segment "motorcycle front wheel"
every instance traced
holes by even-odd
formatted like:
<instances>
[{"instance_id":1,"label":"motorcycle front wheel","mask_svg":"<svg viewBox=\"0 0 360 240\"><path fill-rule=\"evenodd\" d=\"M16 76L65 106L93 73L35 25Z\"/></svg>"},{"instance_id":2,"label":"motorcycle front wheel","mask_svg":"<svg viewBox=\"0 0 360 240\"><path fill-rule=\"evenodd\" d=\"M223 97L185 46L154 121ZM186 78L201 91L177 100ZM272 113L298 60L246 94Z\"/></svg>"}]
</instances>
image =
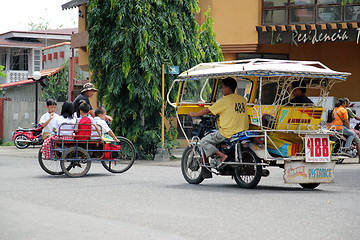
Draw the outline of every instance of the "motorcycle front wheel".
<instances>
[{"instance_id":1,"label":"motorcycle front wheel","mask_svg":"<svg viewBox=\"0 0 360 240\"><path fill-rule=\"evenodd\" d=\"M201 183L204 179L202 176L201 158L201 154L199 148L197 147L194 149L188 146L184 151L182 156L181 165L182 172L183 176L188 183L193 184L197 184Z\"/></svg>"},{"instance_id":2,"label":"motorcycle front wheel","mask_svg":"<svg viewBox=\"0 0 360 240\"><path fill-rule=\"evenodd\" d=\"M20 149L24 149L28 147L31 144L28 142L23 142L25 141L29 141L29 140L25 135L21 134L21 135L16 136L14 140L14 143L16 147Z\"/></svg>"},{"instance_id":3,"label":"motorcycle front wheel","mask_svg":"<svg viewBox=\"0 0 360 240\"><path fill-rule=\"evenodd\" d=\"M259 182L261 178L262 170L262 166L260 165L242 165L240 166L235 168L234 174L234 178L237 184L240 188L246 188L250 189L256 187ZM256 156L256 154L249 149L245 149L241 151L242 155L242 161L245 163L261 163L260 159Z\"/></svg>"}]
</instances>

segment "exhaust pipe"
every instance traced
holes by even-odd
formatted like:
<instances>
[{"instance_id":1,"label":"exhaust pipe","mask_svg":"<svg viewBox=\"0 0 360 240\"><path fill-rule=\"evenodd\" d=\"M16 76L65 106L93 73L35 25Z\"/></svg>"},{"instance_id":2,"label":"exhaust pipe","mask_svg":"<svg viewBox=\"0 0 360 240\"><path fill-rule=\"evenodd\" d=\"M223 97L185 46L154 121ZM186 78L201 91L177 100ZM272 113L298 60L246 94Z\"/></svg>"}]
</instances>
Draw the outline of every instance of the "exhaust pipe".
<instances>
[{"instance_id":1,"label":"exhaust pipe","mask_svg":"<svg viewBox=\"0 0 360 240\"><path fill-rule=\"evenodd\" d=\"M21 140L17 140L17 142L26 143L31 143L33 141L27 140L23 140L19 139Z\"/></svg>"},{"instance_id":2,"label":"exhaust pipe","mask_svg":"<svg viewBox=\"0 0 360 240\"><path fill-rule=\"evenodd\" d=\"M264 177L268 177L270 175L270 171L267 169L262 169L262 174L260 174Z\"/></svg>"}]
</instances>

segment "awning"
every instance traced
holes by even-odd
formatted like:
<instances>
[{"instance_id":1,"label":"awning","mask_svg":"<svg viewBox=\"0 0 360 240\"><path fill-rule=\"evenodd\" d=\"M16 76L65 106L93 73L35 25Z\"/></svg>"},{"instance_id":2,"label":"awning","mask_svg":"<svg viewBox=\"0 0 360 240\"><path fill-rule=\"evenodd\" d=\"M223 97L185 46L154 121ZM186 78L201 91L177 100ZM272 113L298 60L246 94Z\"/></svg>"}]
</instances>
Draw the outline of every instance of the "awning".
<instances>
[{"instance_id":1,"label":"awning","mask_svg":"<svg viewBox=\"0 0 360 240\"><path fill-rule=\"evenodd\" d=\"M77 7L83 4L88 2L88 0L74 0L70 1L62 5L62 10L70 9L76 7Z\"/></svg>"},{"instance_id":2,"label":"awning","mask_svg":"<svg viewBox=\"0 0 360 240\"><path fill-rule=\"evenodd\" d=\"M22 85L34 83L34 81L32 80L23 80L19 81L13 82L2 84L0 84L0 89L12 87Z\"/></svg>"},{"instance_id":3,"label":"awning","mask_svg":"<svg viewBox=\"0 0 360 240\"><path fill-rule=\"evenodd\" d=\"M286 25L277 25L257 26L256 29L258 33L258 44L269 44L274 45L283 43L296 45L304 43L310 43L312 44L330 42L355 42L359 45L359 30L360 22L346 22L342 23L310 24Z\"/></svg>"},{"instance_id":4,"label":"awning","mask_svg":"<svg viewBox=\"0 0 360 240\"><path fill-rule=\"evenodd\" d=\"M44 77L51 76L55 74L61 70L62 69L64 68L62 67L55 67L57 68L45 69L41 70L40 73L42 78ZM32 79L33 77L34 76L29 76L28 79Z\"/></svg>"},{"instance_id":5,"label":"awning","mask_svg":"<svg viewBox=\"0 0 360 240\"><path fill-rule=\"evenodd\" d=\"M30 76L29 75L28 79L19 81L2 84L0 84L0 89L12 87L22 85L34 83L36 82L32 79L34 77ZM42 79L44 77L46 77L51 76L59 72L64 67L56 67L58 68L46 69L40 71Z\"/></svg>"}]
</instances>

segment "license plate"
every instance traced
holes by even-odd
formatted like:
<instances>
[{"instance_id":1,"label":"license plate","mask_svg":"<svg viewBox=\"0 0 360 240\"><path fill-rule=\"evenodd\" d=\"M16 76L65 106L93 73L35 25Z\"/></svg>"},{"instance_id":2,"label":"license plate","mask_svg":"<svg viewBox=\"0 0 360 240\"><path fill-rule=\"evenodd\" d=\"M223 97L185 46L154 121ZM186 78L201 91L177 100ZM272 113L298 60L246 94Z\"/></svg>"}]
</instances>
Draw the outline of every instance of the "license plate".
<instances>
[{"instance_id":1,"label":"license plate","mask_svg":"<svg viewBox=\"0 0 360 240\"><path fill-rule=\"evenodd\" d=\"M284 179L286 183L329 183L333 182L334 178L334 174L335 162L315 163L308 163L301 161L293 161L291 162L286 162L284 166Z\"/></svg>"},{"instance_id":2,"label":"license plate","mask_svg":"<svg viewBox=\"0 0 360 240\"><path fill-rule=\"evenodd\" d=\"M308 162L312 162L316 163L321 162L331 162L330 153L330 146L329 137L328 135L320 134L309 134L305 136L305 161Z\"/></svg>"}]
</instances>

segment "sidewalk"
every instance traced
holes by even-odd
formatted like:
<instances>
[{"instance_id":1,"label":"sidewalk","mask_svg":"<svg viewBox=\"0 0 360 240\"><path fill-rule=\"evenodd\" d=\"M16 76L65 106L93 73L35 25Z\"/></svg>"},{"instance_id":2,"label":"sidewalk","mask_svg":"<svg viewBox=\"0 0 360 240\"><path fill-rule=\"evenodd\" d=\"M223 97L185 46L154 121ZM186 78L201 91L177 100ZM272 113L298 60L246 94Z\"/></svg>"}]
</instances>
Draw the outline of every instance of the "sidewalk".
<instances>
[{"instance_id":1,"label":"sidewalk","mask_svg":"<svg viewBox=\"0 0 360 240\"><path fill-rule=\"evenodd\" d=\"M36 147L31 146L25 149L19 149L14 146L0 146L0 158L7 156L14 156L26 158L37 158L40 147L41 146L34 146ZM180 166L181 157L184 150L184 148L178 148L173 150L172 151L172 155L176 158L174 159L169 159L166 161L158 161L146 160L136 159L136 162L139 163L151 165L157 165L162 166L160 165L169 166ZM343 164L353 164L358 163L358 158L348 158L343 161Z\"/></svg>"},{"instance_id":2,"label":"sidewalk","mask_svg":"<svg viewBox=\"0 0 360 240\"><path fill-rule=\"evenodd\" d=\"M24 149L19 149L14 146L0 146L0 159L7 156L17 157L28 158L35 158L37 159L40 146L29 146L28 148ZM139 163L153 165L175 166L180 166L180 162L182 154L184 150L183 148L179 148L172 150L172 155L174 155L176 159L168 159L168 161L157 161L145 160L141 160L135 159L136 163Z\"/></svg>"}]
</instances>

